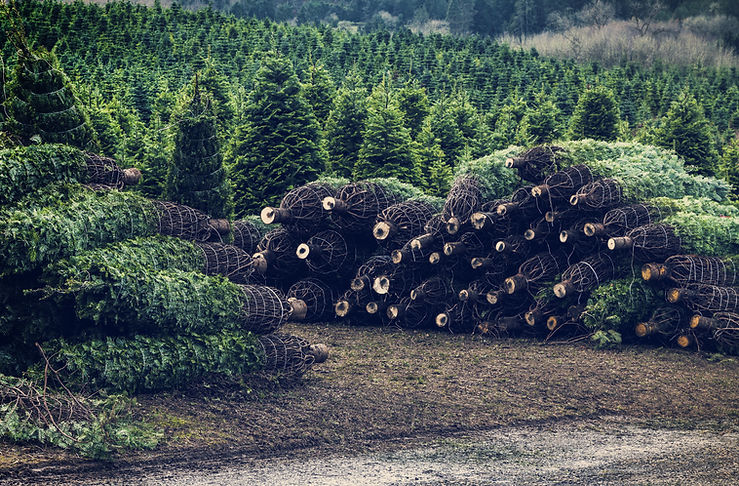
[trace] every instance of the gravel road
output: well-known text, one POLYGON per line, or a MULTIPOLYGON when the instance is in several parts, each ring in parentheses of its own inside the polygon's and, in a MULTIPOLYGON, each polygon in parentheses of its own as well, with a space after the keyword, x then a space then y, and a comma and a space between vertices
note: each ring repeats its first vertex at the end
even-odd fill
POLYGON ((271 485, 331 486, 442 485, 539 485, 620 485, 629 484, 658 485, 734 485, 739 477, 739 433, 722 433, 711 430, 670 430, 633 426, 624 417, 610 419, 547 423, 542 425, 510 426, 473 434, 453 435, 430 442, 395 441, 389 449, 355 455, 315 454, 304 450, 299 456, 257 460, 237 457, 221 462, 215 461, 177 470, 128 471, 120 477, 79 479, 66 483, 50 478, 43 484, 106 485, 271 485))

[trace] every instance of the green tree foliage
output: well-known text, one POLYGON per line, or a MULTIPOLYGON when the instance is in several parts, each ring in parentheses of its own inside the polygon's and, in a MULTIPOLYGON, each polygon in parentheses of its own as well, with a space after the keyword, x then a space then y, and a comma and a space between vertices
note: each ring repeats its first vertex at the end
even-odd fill
POLYGON ((367 116, 366 99, 367 91, 359 86, 359 79, 355 75, 347 78, 335 97, 332 110, 327 121, 326 136, 326 144, 332 172, 341 177, 351 177, 359 157, 359 152, 363 139, 363 133, 367 116))
POLYGON ((735 200, 739 200, 739 143, 735 140, 724 148, 724 152, 721 157, 719 173, 731 186, 731 197, 735 200))
POLYGON ((317 120, 320 126, 324 126, 327 119, 332 108, 332 101, 334 100, 336 89, 334 83, 325 67, 321 64, 311 64, 308 70, 306 82, 303 85, 303 91, 306 99, 310 105, 317 120))
POLYGON ((528 110, 521 121, 519 129, 519 142, 524 145, 533 145, 550 142, 559 137, 559 126, 558 122, 559 114, 559 110, 552 100, 539 96, 537 99, 534 107, 528 110))
POLYGON ((615 140, 618 135, 618 129, 619 111, 612 91, 602 86, 597 86, 584 91, 577 104, 570 123, 570 136, 574 139, 590 138, 597 140, 615 140))
POLYGON ((712 175, 716 170, 717 154, 714 146, 710 127, 702 109, 694 97, 684 92, 671 106, 655 134, 655 144, 672 149, 685 159, 686 164, 697 172, 704 175, 712 175))
POLYGON ((304 97, 291 62, 273 53, 265 58, 255 78, 254 87, 249 96, 249 102, 244 115, 245 122, 237 130, 228 153, 228 158, 231 164, 235 207, 237 215, 247 214, 265 205, 275 205, 288 190, 314 179, 324 168, 324 157, 317 144, 318 136, 318 126, 309 104, 304 97))
POLYGON ((359 157, 353 174, 356 179, 363 179, 375 177, 395 177, 404 182, 417 183, 418 179, 415 162, 415 155, 412 149, 412 143, 409 131, 403 122, 403 114, 399 107, 395 94, 390 85, 390 81, 386 78, 373 89, 367 103, 368 115, 363 136, 363 142, 359 152, 359 157))
POLYGON ((428 116, 430 106, 427 94, 425 88, 419 86, 417 82, 412 81, 407 83, 397 91, 397 96, 398 104, 403 114, 405 125, 410 131, 411 138, 415 140, 421 130, 424 119, 428 116))
POLYGON ((174 152, 167 178, 166 194, 170 200, 198 209, 215 218, 228 218, 231 213, 231 192, 223 162, 220 139, 210 97, 207 93, 201 93, 196 83, 195 92, 191 101, 184 111, 178 115, 174 152))
POLYGON ((9 98, 7 102, 9 119, 6 123, 10 131, 20 137, 27 144, 34 140, 51 143, 63 143, 86 149, 95 149, 96 145, 92 128, 88 117, 64 73, 60 70, 55 56, 43 50, 33 52, 23 45, 18 51, 18 58, 14 72, 14 76, 8 86, 9 98))
POLYGON ((414 143, 420 177, 420 185, 427 194, 438 197, 446 197, 451 186, 452 174, 452 169, 446 162, 446 158, 441 146, 440 141, 434 134, 431 129, 430 119, 427 119, 414 143))

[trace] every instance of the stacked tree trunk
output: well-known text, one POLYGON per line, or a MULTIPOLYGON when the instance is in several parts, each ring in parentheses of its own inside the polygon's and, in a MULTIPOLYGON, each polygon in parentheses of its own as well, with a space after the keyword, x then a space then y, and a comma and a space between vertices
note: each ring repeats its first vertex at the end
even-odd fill
MULTIPOLYGON (((272 258, 274 283, 287 289, 295 283, 292 298, 310 319, 324 319, 329 295, 337 296, 333 306, 336 317, 358 324, 371 323, 409 328, 439 328, 454 332, 474 332, 500 336, 518 335, 566 338, 590 336, 605 346, 611 339, 636 341, 640 335, 662 343, 685 343, 679 338, 690 331, 690 343, 708 343, 712 344, 732 342, 736 294, 728 261, 719 259, 702 260, 700 287, 685 280, 700 271, 677 266, 680 252, 691 251, 719 255, 739 253, 736 228, 739 218, 734 207, 692 196, 683 187, 720 187, 716 182, 678 171, 679 162, 668 157, 668 168, 677 173, 678 186, 667 181, 653 188, 639 187, 640 171, 658 163, 639 158, 640 147, 592 148, 586 142, 565 144, 561 147, 539 147, 523 152, 512 148, 462 166, 445 202, 417 197, 403 198, 364 180, 348 184, 322 200, 323 213, 313 211, 310 221, 301 222, 311 233, 283 228, 279 246, 269 234, 260 245, 272 258), (657 267, 652 280, 664 281, 668 274, 688 286, 665 294, 635 278, 644 262, 657 267), (616 159, 627 165, 616 170, 601 157, 616 159), (704 319, 690 319, 692 312, 700 312, 704 319), (515 171, 531 184, 522 184, 515 171), (656 197, 639 200, 641 193, 656 197)), ((286 214, 305 213, 304 208, 319 204, 297 197, 314 198, 311 192, 300 188, 285 196, 281 207, 286 214)))

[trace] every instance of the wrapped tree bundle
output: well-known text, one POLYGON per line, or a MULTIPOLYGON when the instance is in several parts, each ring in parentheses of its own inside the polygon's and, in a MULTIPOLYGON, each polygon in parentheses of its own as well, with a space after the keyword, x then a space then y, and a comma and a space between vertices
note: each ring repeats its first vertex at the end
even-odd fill
POLYGON ((423 273, 415 270, 397 266, 392 266, 387 272, 378 274, 374 279, 372 285, 372 290, 377 294, 381 296, 390 295, 401 296, 405 296, 423 281, 424 275, 423 273))
POLYGON ((369 287, 359 290, 349 289, 338 299, 334 306, 334 311, 337 317, 343 318, 351 313, 364 312, 367 304, 374 299, 374 297, 369 287))
POLYGON ((397 302, 390 304, 386 307, 386 314, 390 324, 395 325, 407 329, 416 329, 428 327, 433 323, 433 320, 436 315, 435 306, 431 306, 424 302, 412 300, 410 297, 403 297, 397 302))
POLYGON ((528 309, 524 314, 524 319, 527 325, 533 328, 544 329, 550 316, 557 315, 566 315, 570 303, 570 299, 560 299, 556 297, 551 288, 543 288, 537 293, 528 309))
POLYGON ((531 193, 534 198, 541 199, 546 199, 552 201, 558 201, 567 200, 582 186, 589 183, 593 180, 593 176, 589 168, 584 165, 576 165, 557 172, 553 173, 544 180, 542 184, 535 186, 531 189, 531 193))
POLYGON ((362 253, 354 244, 350 242, 340 233, 334 230, 324 230, 313 235, 304 243, 299 244, 296 251, 297 258, 305 261, 308 268, 315 275, 326 275, 335 274, 341 271, 352 271, 363 257, 362 253))
POLYGON ((257 336, 248 332, 229 330, 223 330, 212 334, 156 337, 139 335, 128 338, 115 338, 99 339, 75 344, 61 340, 45 344, 53 366, 61 371, 64 382, 78 386, 90 386, 96 389, 131 393, 148 392, 176 388, 214 374, 236 377, 253 372, 281 373, 299 376, 316 363, 316 355, 325 360, 325 349, 317 345, 312 346, 302 339, 287 335, 274 335, 257 336))
POLYGON ((442 213, 446 226, 447 233, 451 235, 457 234, 463 225, 465 225, 469 222, 470 216, 481 208, 482 204, 486 198, 482 191, 482 187, 477 178, 465 175, 457 178, 452 185, 445 202, 442 213))
POLYGON ((520 236, 512 235, 496 242, 495 247, 496 250, 502 257, 512 259, 524 259, 531 253, 532 247, 528 240, 520 236))
POLYGON ((605 179, 598 179, 581 187, 571 196, 569 201, 571 205, 585 211, 597 211, 612 208, 621 205, 626 198, 621 184, 617 179, 607 178, 605 179))
POLYGON ((432 201, 416 200, 409 200, 389 207, 378 215, 376 224, 373 229, 373 234, 378 243, 389 249, 399 248, 412 238, 422 234, 426 223, 433 217, 437 210, 432 201))
POLYGON ((687 314, 684 308, 680 306, 669 305, 663 305, 653 310, 649 319, 636 325, 635 330, 635 335, 641 338, 648 337, 656 337, 662 341, 668 341, 676 337, 680 331, 688 324, 688 319, 687 314))
POLYGON ((410 292, 410 299, 413 301, 419 301, 429 305, 437 305, 441 302, 448 301, 456 296, 455 290, 455 286, 451 278, 447 276, 434 276, 423 281, 410 292))
POLYGON ((285 194, 278 208, 266 206, 261 212, 261 219, 266 224, 280 223, 288 230, 299 235, 306 235, 315 232, 323 227, 328 221, 328 216, 323 207, 323 199, 335 196, 335 188, 325 183, 311 183, 296 188, 285 194))
POLYGON ((141 174, 137 169, 120 169, 112 159, 86 153, 70 146, 53 144, 41 144, 0 150, 0 206, 17 201, 27 194, 55 182, 72 182, 101 184, 117 188, 138 183, 141 174))
POLYGON ((546 210, 543 210, 544 207, 537 198, 532 195, 532 189, 536 186, 524 186, 515 190, 508 201, 502 202, 496 206, 495 211, 500 216, 504 216, 510 219, 529 219, 542 214, 546 210))
POLYGON ((608 246, 610 250, 630 249, 637 258, 643 261, 662 260, 681 251, 709 256, 718 256, 739 254, 739 221, 739 217, 722 217, 705 214, 694 214, 680 212, 663 219, 662 224, 642 226, 629 231, 624 237, 614 237, 608 240, 608 246))
POLYGON ((435 250, 431 247, 421 247, 423 246, 413 244, 416 239, 411 239, 399 249, 392 250, 390 254, 393 263, 397 265, 404 265, 419 266, 427 263, 429 255, 435 250))
POLYGON ((74 305, 78 317, 119 333, 139 333, 155 334, 212 332, 222 329, 238 329, 262 333, 272 332, 287 321, 293 310, 280 290, 264 286, 235 284, 219 276, 205 276, 199 273, 168 270, 156 272, 128 272, 108 275, 77 290, 74 305))
POLYGON ((690 328, 706 331, 715 343, 720 351, 726 353, 735 355, 739 354, 739 313, 723 312, 716 312, 711 318, 700 315, 694 315, 691 319, 690 324, 690 328))
POLYGON ((460 236, 459 241, 445 243, 443 249, 445 255, 449 257, 456 256, 465 256, 467 261, 474 257, 483 257, 489 254, 493 249, 493 242, 492 238, 482 233, 473 231, 469 231, 464 233, 460 236))
POLYGON ((727 312, 734 313, 739 312, 739 289, 732 287, 719 287, 710 285, 694 283, 691 283, 681 288, 672 288, 667 290, 666 295, 667 301, 671 303, 676 303, 683 302, 688 308, 697 313, 706 313, 727 312))
POLYGON ((557 251, 553 252, 541 252, 526 260, 520 265, 516 274, 505 279, 504 283, 506 290, 509 294, 528 291, 534 293, 544 286, 548 284, 568 266, 568 255, 562 251, 557 251))
POLYGON ((558 144, 562 149, 554 154, 557 170, 581 164, 587 165, 595 177, 614 179, 618 181, 628 199, 634 201, 655 197, 679 198, 687 195, 707 197, 715 201, 723 201, 728 197, 729 187, 725 182, 718 179, 705 177, 689 173, 685 170, 684 163, 673 151, 632 142, 607 142, 588 140, 580 140, 558 144))
POLYGON ((724 258, 693 255, 675 255, 670 257, 663 263, 648 263, 643 265, 641 271, 642 278, 646 281, 652 281, 657 282, 667 280, 679 285, 686 285, 690 283, 700 283, 718 286, 729 287, 739 285, 739 256, 728 257, 724 258))
POLYGON ((484 304, 488 303, 487 296, 489 292, 497 292, 500 288, 500 275, 492 273, 487 273, 480 278, 479 278, 472 281, 463 289, 459 291, 457 296, 459 301, 464 302, 468 302, 476 304, 484 304))
POLYGON ((388 274, 394 271, 391 258, 386 255, 377 255, 368 258, 363 264, 358 267, 355 276, 350 285, 352 290, 358 291, 371 289, 373 283, 376 277, 384 274, 388 274))
POLYGON ((296 250, 298 243, 294 238, 294 234, 289 231, 285 228, 278 228, 267 233, 262 239, 257 247, 257 251, 253 256, 257 272, 262 275, 277 280, 288 278, 294 279, 299 277, 305 272, 305 267, 302 260, 297 257, 296 250))
POLYGON ((475 230, 480 231, 496 236, 501 237, 511 232, 514 227, 517 226, 509 215, 502 215, 497 212, 497 208, 502 204, 509 202, 511 200, 500 199, 489 202, 483 203, 479 212, 473 213, 470 217, 470 223, 475 230))
POLYGON ((516 169, 520 178, 533 182, 541 181, 548 175, 560 170, 557 154, 565 149, 561 147, 553 145, 541 145, 529 149, 520 154, 513 157, 509 157, 506 161, 506 167, 516 169))
POLYGON ((448 233, 446 231, 446 224, 443 217, 443 214, 439 213, 431 217, 424 226, 422 234, 415 236, 409 241, 412 248, 418 250, 422 249, 425 250, 441 248, 449 237, 448 233))
POLYGON ((485 335, 498 339, 517 335, 526 330, 526 323, 524 318, 521 314, 507 315, 503 312, 498 312, 497 314, 486 318, 478 323, 476 330, 485 335))
POLYGON ((345 232, 363 233, 371 229, 378 214, 387 208, 402 201, 402 197, 386 186, 378 182, 366 181, 359 181, 347 184, 338 189, 336 196, 325 197, 322 202, 323 209, 329 213, 332 221, 345 232))
POLYGON ((570 266, 562 274, 562 281, 554 286, 554 292, 557 297, 562 298, 572 295, 574 293, 582 293, 590 291, 610 280, 617 277, 620 272, 629 268, 629 265, 611 257, 608 253, 600 252, 570 266))
POLYGON ((631 278, 622 278, 605 283, 592 291, 582 314, 582 323, 594 333, 601 330, 618 332, 624 337, 630 336, 635 322, 643 322, 659 307, 665 304, 659 292, 640 281, 636 281, 631 278))
POLYGON ((605 247, 604 241, 600 238, 594 238, 586 236, 585 230, 590 222, 590 218, 585 217, 576 221, 566 228, 561 230, 559 234, 559 240, 568 250, 572 250, 576 255, 586 256, 596 252, 605 247))
POLYGON ((662 214, 659 208, 645 204, 634 204, 609 210, 603 217, 602 222, 593 221, 586 223, 583 227, 583 233, 589 237, 598 236, 604 236, 613 237, 622 236, 628 231, 638 227, 656 223, 661 219, 662 214))
POLYGON ((334 304, 336 300, 333 288, 321 280, 314 278, 307 278, 295 282, 288 290, 286 295, 292 309, 292 313, 291 317, 297 320, 308 322, 319 322, 334 316, 334 304))
POLYGON ((252 257, 241 249, 234 246, 218 243, 206 243, 192 242, 177 238, 158 235, 157 236, 136 238, 115 243, 99 248, 79 253, 46 268, 44 272, 44 281, 57 291, 70 292, 96 279, 112 275, 130 272, 140 272, 166 270, 176 270, 201 272, 207 275, 222 275, 237 283, 247 283, 254 270, 252 257))
POLYGON ((444 310, 436 315, 434 319, 436 326, 440 329, 445 329, 453 333, 468 333, 474 331, 480 321, 480 315, 478 307, 470 302, 460 301, 453 304, 447 304, 444 310))
POLYGON ((268 226, 263 224, 260 219, 256 218, 246 218, 234 221, 231 224, 232 244, 251 255, 257 251, 257 246, 264 236, 269 230, 268 226))
POLYGON ((455 169, 455 180, 464 177, 473 177, 477 182, 481 192, 483 201, 489 201, 506 197, 522 184, 514 169, 505 167, 506 160, 521 150, 517 147, 509 147, 509 148, 497 151, 490 155, 475 160, 460 162, 455 169))
POLYGON ((185 205, 170 202, 154 200, 150 202, 154 207, 157 215, 156 226, 156 233, 199 241, 208 241, 216 235, 224 235, 229 233, 231 224, 225 219, 215 219, 202 212, 185 205))

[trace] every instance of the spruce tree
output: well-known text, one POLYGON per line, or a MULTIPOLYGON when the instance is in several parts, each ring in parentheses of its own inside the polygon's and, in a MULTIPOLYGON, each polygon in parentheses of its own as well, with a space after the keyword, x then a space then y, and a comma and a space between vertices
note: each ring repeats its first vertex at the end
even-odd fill
POLYGON ((63 143, 84 149, 96 150, 95 136, 88 117, 72 88, 66 75, 60 70, 55 55, 43 50, 31 51, 22 40, 17 40, 18 58, 13 77, 8 86, 9 98, 6 103, 8 110, 9 118, 6 122, 7 130, 20 138, 23 143, 31 143, 35 141, 50 143, 63 143))
POLYGON ((261 68, 257 71, 244 116, 244 123, 237 128, 228 156, 232 169, 231 173, 234 190, 234 200, 237 217, 252 213, 265 205, 276 205, 287 191, 315 179, 324 169, 324 155, 318 147, 319 132, 318 125, 310 107, 303 94, 291 62, 273 53, 263 59, 261 68))
POLYGON ((209 94, 200 91, 196 80, 195 90, 192 100, 183 112, 177 115, 177 124, 174 145, 174 151, 167 176, 166 195, 171 200, 198 209, 215 218, 229 218, 231 213, 230 187, 226 178, 220 141, 217 131, 217 121, 211 103, 209 94))
POLYGON ((366 100, 367 96, 366 90, 360 87, 358 78, 355 74, 348 77, 334 99, 333 107, 326 124, 326 144, 332 172, 337 176, 351 178, 355 166, 358 160, 359 152, 363 139, 362 134, 364 129, 367 116, 366 100))
POLYGON ((404 125, 403 114, 398 105, 387 78, 373 89, 368 101, 368 116, 363 134, 363 142, 359 152, 359 158, 354 171, 354 178, 359 179, 378 177, 396 177, 401 181, 413 184, 418 182, 414 157, 409 130, 404 125))
POLYGON ((570 135, 572 139, 582 139, 587 138, 607 141, 616 139, 618 134, 619 110, 613 94, 609 89, 602 86, 597 86, 583 91, 577 104, 570 123, 570 135))
POLYGON ((706 118, 702 109, 693 96, 683 92, 671 105, 660 126, 655 133, 655 143, 660 146, 673 149, 678 155, 682 156, 687 166, 691 167, 699 173, 705 175, 712 175, 715 171, 717 159, 717 154, 712 140, 710 124, 706 118))

